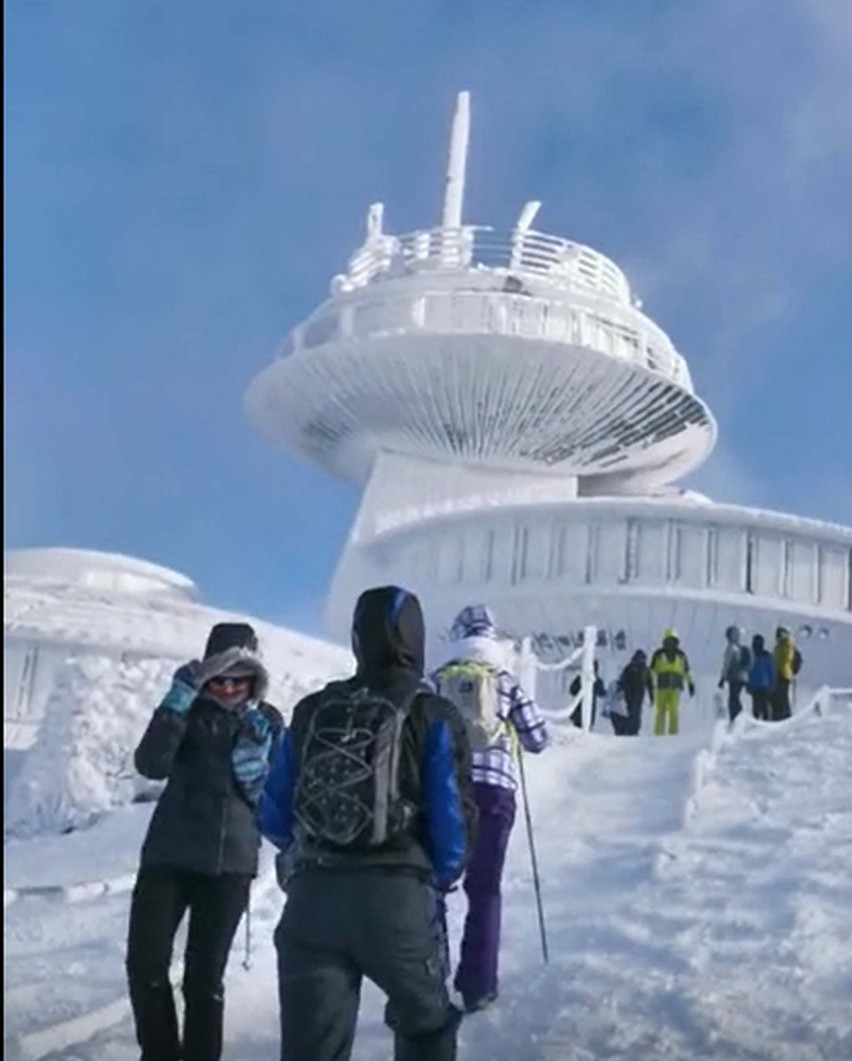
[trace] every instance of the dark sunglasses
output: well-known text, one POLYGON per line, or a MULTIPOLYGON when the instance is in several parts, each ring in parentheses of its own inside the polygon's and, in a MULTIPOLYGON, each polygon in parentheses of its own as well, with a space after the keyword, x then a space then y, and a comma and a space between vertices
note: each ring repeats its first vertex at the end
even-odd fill
POLYGON ((209 680, 209 684, 224 687, 238 687, 251 682, 251 676, 215 676, 209 680))

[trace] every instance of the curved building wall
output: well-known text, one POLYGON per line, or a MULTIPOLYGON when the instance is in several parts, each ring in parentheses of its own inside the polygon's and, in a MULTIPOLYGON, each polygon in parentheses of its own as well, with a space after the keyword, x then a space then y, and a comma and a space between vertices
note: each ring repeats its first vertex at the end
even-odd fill
POLYGON ((809 663, 801 688, 852 683, 852 530, 762 511, 699 503, 676 503, 642 499, 627 501, 580 500, 455 514, 411 524, 406 528, 349 542, 329 599, 329 620, 336 636, 345 637, 356 592, 371 582, 399 581, 414 588, 423 598, 433 640, 440 637, 457 609, 476 600, 491 603, 508 630, 565 645, 574 644, 587 622, 601 627, 602 648, 612 655, 611 670, 637 647, 653 649, 664 625, 676 625, 706 688, 715 688, 725 627, 733 622, 770 640, 779 622, 798 631, 809 663))
POLYGON ((687 595, 708 593, 742 596, 801 608, 815 614, 852 613, 850 570, 852 534, 833 534, 826 528, 819 537, 802 525, 774 523, 756 511, 750 521, 740 515, 725 518, 714 506, 691 513, 670 514, 644 509, 620 511, 584 509, 568 504, 555 512, 493 513, 486 518, 461 517, 424 526, 419 531, 375 541, 384 553, 392 550, 397 561, 419 581, 440 586, 478 587, 535 585, 576 590, 624 587, 672 591, 687 595))

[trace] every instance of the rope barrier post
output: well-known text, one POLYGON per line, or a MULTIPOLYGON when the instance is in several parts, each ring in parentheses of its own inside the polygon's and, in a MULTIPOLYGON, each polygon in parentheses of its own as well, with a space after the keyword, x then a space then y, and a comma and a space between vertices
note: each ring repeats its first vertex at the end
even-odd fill
POLYGON ((589 625, 584 628, 583 646, 581 668, 581 680, 582 710, 581 717, 583 730, 587 732, 591 729, 593 720, 594 690, 595 681, 594 666, 594 658, 597 635, 597 627, 589 625))

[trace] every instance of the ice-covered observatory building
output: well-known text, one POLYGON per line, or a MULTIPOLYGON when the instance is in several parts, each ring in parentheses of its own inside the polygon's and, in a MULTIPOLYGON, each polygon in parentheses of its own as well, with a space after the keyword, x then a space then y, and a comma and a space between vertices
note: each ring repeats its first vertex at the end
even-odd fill
POLYGON ((687 363, 666 334, 643 310, 619 267, 594 249, 531 228, 540 203, 526 202, 513 229, 505 233, 463 221, 462 208, 469 126, 469 97, 461 93, 454 118, 441 226, 400 236, 384 231, 382 203, 369 208, 365 242, 331 284, 331 296, 288 334, 276 359, 251 382, 246 399, 248 416, 266 435, 334 475, 364 486, 362 502, 331 585, 326 614, 332 635, 346 639, 353 600, 365 585, 395 581, 413 588, 423 598, 432 635, 441 636, 458 607, 480 601, 492 603, 509 635, 534 635, 540 653, 562 653, 577 641, 585 624, 595 624, 605 672, 612 672, 636 647, 654 648, 667 624, 676 627, 706 690, 716 685, 724 628, 733 622, 771 639, 779 623, 793 628, 806 659, 799 687, 852 683, 852 529, 770 511, 717 503, 675 484, 709 457, 717 435, 713 414, 695 390, 687 363))
POLYGON ((9 550, 4 555, 4 747, 25 749, 34 741, 58 669, 71 657, 93 655, 127 661, 154 657, 177 658, 191 649, 197 651, 198 613, 203 611, 195 584, 184 575, 149 562, 117 554, 66 548, 9 550))

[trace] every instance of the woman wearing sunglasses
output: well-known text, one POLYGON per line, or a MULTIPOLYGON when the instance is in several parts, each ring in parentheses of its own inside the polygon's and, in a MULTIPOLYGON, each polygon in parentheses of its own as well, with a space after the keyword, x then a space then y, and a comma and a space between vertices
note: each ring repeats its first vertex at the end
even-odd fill
POLYGON ((263 700, 269 677, 259 658, 256 632, 246 623, 220 623, 212 628, 202 661, 192 661, 176 670, 169 690, 155 712, 135 753, 135 768, 146 777, 167 782, 154 811, 143 846, 131 907, 126 964, 136 1032, 144 1061, 217 1061, 221 1057, 224 1001, 223 977, 232 940, 248 903, 250 884, 257 871, 260 836, 254 816, 273 747, 284 726, 279 712, 263 700), (183 974, 184 1025, 182 1043, 169 977, 175 933, 186 912, 190 913, 183 974))

